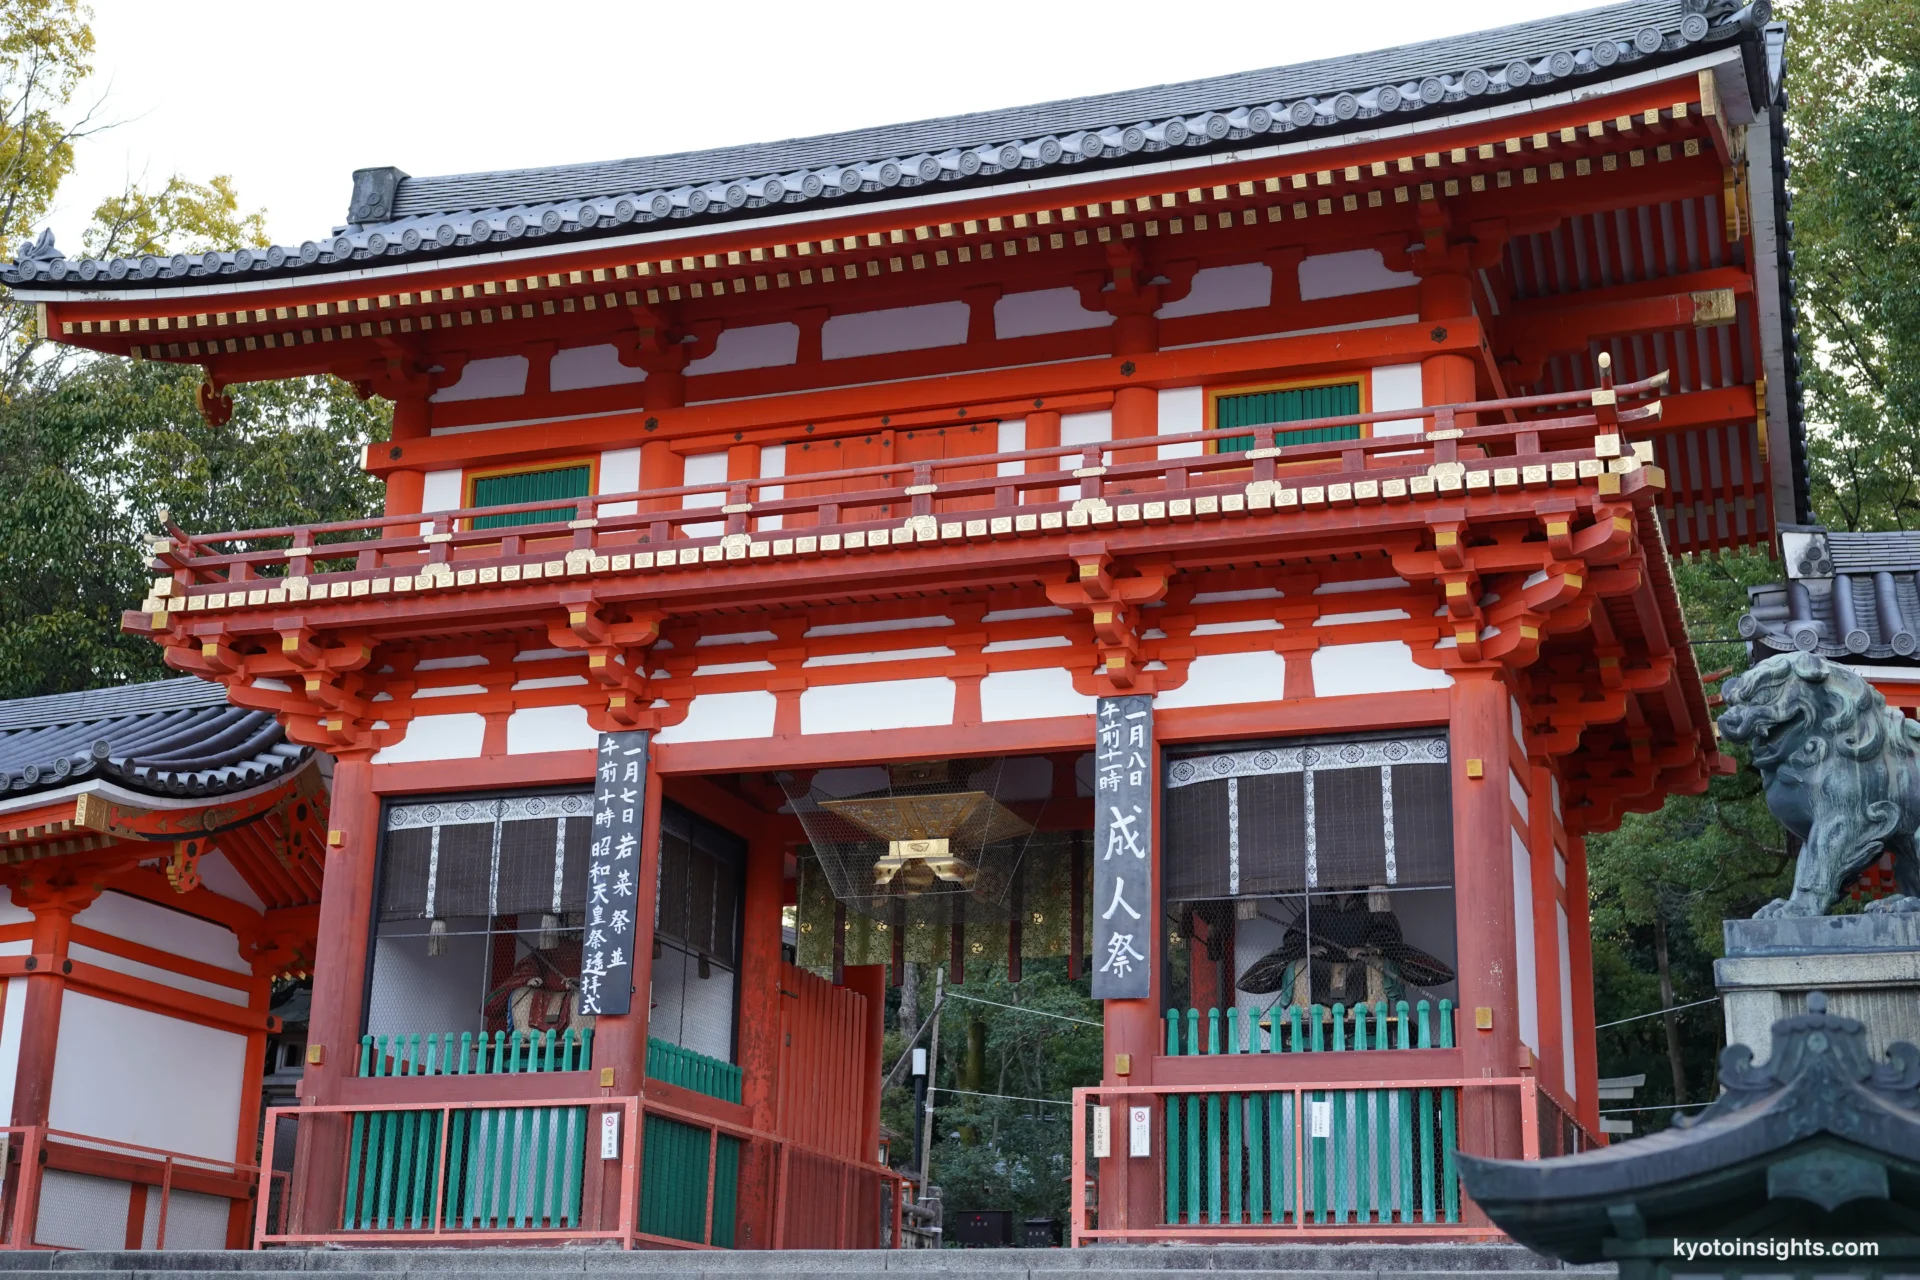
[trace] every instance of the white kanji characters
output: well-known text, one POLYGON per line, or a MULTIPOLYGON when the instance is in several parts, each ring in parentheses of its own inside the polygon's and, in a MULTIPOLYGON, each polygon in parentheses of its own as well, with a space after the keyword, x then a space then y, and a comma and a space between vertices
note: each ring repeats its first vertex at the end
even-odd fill
POLYGON ((629 760, 625 763, 620 780, 622 782, 639 782, 642 778, 641 770, 642 766, 640 761, 634 760, 629 760))
POLYGON ((1125 901, 1124 894, 1125 881, 1123 877, 1115 877, 1113 899, 1102 915, 1102 920, 1111 920, 1116 910, 1123 910, 1135 921, 1140 920, 1140 913, 1125 901))
POLYGON ((618 896, 630 898, 634 896, 635 890, 630 872, 624 869, 616 875, 612 891, 618 896))
POLYGON ((1131 814, 1124 813, 1118 805, 1109 805, 1110 820, 1107 826, 1107 839, 1102 860, 1107 860, 1119 855, 1130 854, 1139 859, 1146 859, 1147 851, 1135 826, 1142 818, 1142 809, 1139 804, 1131 805, 1131 814))
POLYGON ((614 815, 612 809, 602 808, 596 810, 593 820, 596 827, 604 826, 611 827, 614 821, 614 815))
POLYGON ((614 946, 609 953, 604 966, 609 970, 620 967, 625 967, 627 962, 623 955, 622 949, 614 946))
POLYGON ((630 830, 621 835, 616 843, 613 856, 619 859, 631 859, 638 843, 637 839, 630 830))
POLYGON ((616 909, 607 924, 615 933, 624 936, 633 929, 633 921, 631 913, 625 909, 616 909))
POLYGON ((1107 957, 1100 970, 1104 973, 1110 972, 1117 978, 1125 977, 1135 963, 1144 962, 1145 957, 1132 946, 1133 934, 1114 933, 1109 936, 1107 944, 1107 957))

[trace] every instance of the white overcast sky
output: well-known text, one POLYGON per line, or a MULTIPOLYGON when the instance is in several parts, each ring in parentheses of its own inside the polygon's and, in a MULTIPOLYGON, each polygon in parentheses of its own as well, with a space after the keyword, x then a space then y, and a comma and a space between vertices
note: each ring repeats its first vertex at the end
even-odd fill
POLYGON ((420 176, 620 158, 790 137, 1036 102, 1336 56, 1590 7, 1575 0, 1477 0, 1462 6, 1423 0, 1110 0, 1101 4, 992 0, 754 3, 737 0, 385 0, 167 0, 161 22, 153 0, 93 0, 96 74, 81 94, 120 124, 83 142, 52 221, 61 247, 73 254, 92 207, 131 178, 232 176, 247 208, 265 207, 272 238, 284 244, 318 236, 343 220, 353 168, 392 164, 420 176))

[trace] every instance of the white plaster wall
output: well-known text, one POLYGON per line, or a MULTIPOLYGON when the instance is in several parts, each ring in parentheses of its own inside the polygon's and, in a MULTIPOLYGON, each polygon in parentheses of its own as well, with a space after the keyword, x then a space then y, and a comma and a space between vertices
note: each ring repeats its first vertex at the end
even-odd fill
MULTIPOLYGON (((784 477, 787 473, 786 445, 764 445, 759 450, 758 467, 758 477, 763 479, 784 477)), ((784 485, 762 487, 756 493, 755 501, 774 501, 784 497, 784 485)), ((777 530, 783 527, 783 516, 776 515, 760 518, 758 528, 763 531, 777 530)))
POLYGON ((35 918, 32 911, 14 904, 9 893, 0 893, 0 926, 19 924, 31 924, 35 918))
POLYGON ((1523 725, 1523 714, 1517 698, 1510 698, 1510 726, 1513 737, 1516 743, 1524 753, 1526 746, 1523 725))
POLYGON ((17 1077, 18 1057, 22 1035, 26 1000, 26 978, 16 976, 6 980, 4 1011, 0 1011, 0 1116, 11 1117, 11 1109, 17 1077))
POLYGON ((1379 641, 1322 647, 1313 653, 1311 662, 1316 696, 1341 696, 1351 694, 1411 691, 1449 688, 1453 682, 1449 673, 1422 668, 1414 661, 1411 647, 1403 641, 1379 641))
POLYGON ((246 1037, 123 1005, 70 989, 63 998, 49 1112, 50 1127, 108 1139, 224 1160, 234 1157, 242 1092, 258 1085, 244 1078, 246 1037))
POLYGON ((507 751, 509 755, 568 750, 595 749, 598 745, 598 735, 589 725, 586 708, 577 704, 518 709, 509 716, 507 723, 507 751))
POLYGON ((1508 772, 1510 800, 1519 813, 1523 821, 1530 821, 1530 806, 1529 797, 1524 785, 1516 772, 1510 768, 1508 772))
POLYGON ((107 891, 74 917, 75 924, 98 932, 238 973, 251 973, 251 967, 240 955, 237 936, 225 927, 130 895, 107 891))
POLYGON ((169 969, 126 958, 108 951, 73 941, 69 946, 69 955, 72 960, 232 1005, 245 1006, 248 998, 244 991, 195 977, 181 974, 169 969))
POLYGON ((1095 714, 1097 700, 1074 690, 1070 672, 1062 668, 1041 668, 1028 670, 991 672, 982 679, 980 693, 983 720, 993 722, 1095 714))
POLYGON ((951 725, 956 693, 954 681, 946 676, 916 679, 869 682, 808 688, 800 695, 801 732, 811 734, 885 730, 951 725))
POLYGON ((462 506, 464 493, 462 481, 464 473, 458 469, 427 472, 423 477, 422 512, 432 512, 456 510, 462 506))
POLYGON ((617 348, 610 343, 590 346, 564 349, 555 352, 549 366, 549 389, 555 392, 644 382, 647 376, 644 369, 625 365, 620 362, 617 348))
MULTIPOLYGON (((1384 411, 1419 408, 1425 405, 1421 367, 1418 363, 1374 367, 1371 372, 1370 411, 1384 411)), ((1422 433, 1425 425, 1421 418, 1410 418, 1373 423, 1373 435, 1378 436, 1422 433)))
MULTIPOLYGON (((1157 434, 1164 436, 1198 432, 1205 428, 1205 391, 1201 386, 1162 389, 1157 394, 1157 434)), ((1195 441, 1186 444, 1164 445, 1159 448, 1158 456, 1163 459, 1175 457, 1198 456, 1204 452, 1203 442, 1195 441)))
MULTIPOLYGON (((602 494, 633 492, 639 490, 640 460, 640 449, 605 450, 600 456, 598 492, 602 494)), ((631 502, 607 504, 598 508, 599 515, 610 517, 635 514, 638 504, 631 502)))
POLYGON ((1299 265, 1300 297, 1306 301, 1398 288, 1418 284, 1418 278, 1413 273, 1389 271, 1379 250, 1363 249, 1330 254, 1308 256, 1299 265))
MULTIPOLYGON (((1025 418, 1000 421, 997 431, 997 448, 1000 453, 1021 452, 1027 448, 1027 435, 1025 418)), ((997 465, 996 474, 1002 476, 1025 474, 1027 463, 1019 461, 1004 461, 997 465)))
MULTIPOLYGON (((683 482, 686 486, 724 483, 728 478, 728 454, 724 451, 687 455, 684 459, 683 482)), ((715 490, 710 492, 684 495, 682 499, 683 510, 724 506, 727 496, 724 490, 715 490)), ((724 520, 683 526, 690 537, 703 537, 719 535, 724 529, 724 520)))
POLYGON ((372 757, 371 763, 379 764, 473 758, 481 756, 485 729, 485 719, 480 713, 456 713, 415 717, 408 725, 405 737, 398 743, 382 749, 372 757))
POLYGON ((1113 323, 1112 315, 1087 310, 1083 305, 1078 291, 1071 286, 1003 295, 996 301, 994 310, 996 338, 1005 339, 1051 333, 1106 328, 1113 323))
POLYGON ((1569 1100, 1577 1098, 1577 1076, 1574 1055, 1574 1024, 1572 1006, 1572 982, 1570 952, 1570 924, 1564 905, 1556 903, 1556 918, 1559 966, 1561 1051, 1563 1064, 1563 1083, 1569 1100))
POLYGON ((1162 319, 1264 307, 1271 303, 1272 270, 1262 262, 1207 268, 1196 272, 1187 297, 1159 308, 1155 314, 1162 319))
POLYGON ((822 330, 822 358, 829 360, 963 344, 967 338, 970 310, 965 302, 943 302, 834 316, 826 321, 822 330))
POLYGON ((1285 661, 1280 655, 1269 650, 1199 656, 1189 665, 1187 681, 1178 688, 1156 695, 1154 706, 1160 710, 1277 701, 1284 697, 1285 661))
POLYGON ((203 886, 215 894, 243 904, 256 911, 264 911, 266 906, 222 852, 215 850, 201 857, 199 868, 203 886))
POLYGON ((663 946, 651 970, 653 1006, 648 1025, 650 1035, 727 1063, 733 1060, 735 974, 717 965, 710 965, 710 977, 700 978, 697 959, 672 946, 663 946))
POLYGON ((771 324, 724 329, 719 336, 713 352, 707 356, 689 363, 685 370, 689 376, 789 365, 796 363, 800 333, 799 326, 791 321, 771 324))
POLYGON ((1518 1038, 1537 1054, 1539 1050, 1539 1002, 1530 855, 1519 833, 1510 831, 1514 917, 1516 946, 1515 966, 1518 1012, 1518 1038))
POLYGON ((429 398, 435 402, 449 402, 524 395, 529 369, 529 358, 521 355, 514 355, 473 360, 466 364, 458 381, 433 393, 429 398))
POLYGON ((654 739, 658 743, 719 741, 764 738, 772 736, 777 702, 774 694, 763 689, 727 693, 697 694, 689 704, 687 716, 678 724, 662 730, 654 739))

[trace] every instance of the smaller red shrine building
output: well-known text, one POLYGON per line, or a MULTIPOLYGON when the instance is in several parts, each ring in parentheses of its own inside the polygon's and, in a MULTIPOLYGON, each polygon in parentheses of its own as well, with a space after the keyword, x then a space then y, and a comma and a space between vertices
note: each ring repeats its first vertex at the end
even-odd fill
POLYGON ((9 1114, 1 1227, 8 1248, 240 1248, 250 1240, 255 1198, 264 1051, 277 1022, 268 1010, 274 979, 305 975, 313 964, 327 795, 321 755, 290 742, 272 716, 229 706, 220 687, 187 677, 144 685, 0 703, 0 995, 0 1105, 9 1114))
POLYGON ((1075 1106, 1075 1241, 1485 1235, 1455 1176, 1456 1151, 1519 1156, 1580 1146, 1599 1127, 1584 839, 1723 770, 1668 557, 1763 544, 1807 510, 1783 184, 1785 30, 1760 2, 1636 1, 1322 63, 824 137, 593 165, 419 179, 390 166, 356 172, 346 226, 297 246, 81 262, 37 242, 0 276, 60 340, 103 353, 200 366, 207 420, 222 423, 233 384, 330 372, 394 403, 394 433, 363 461, 387 485, 384 515, 326 526, 155 533, 152 590, 123 625, 335 760, 306 1070, 293 1108, 288 1215, 261 1242, 565 1241, 788 1247, 878 1244, 898 1187, 876 1158, 884 983, 908 958, 968 974, 1063 956, 1105 1004, 1103 1070, 1075 1106), (800 966, 781 954, 781 914, 792 904, 800 966))

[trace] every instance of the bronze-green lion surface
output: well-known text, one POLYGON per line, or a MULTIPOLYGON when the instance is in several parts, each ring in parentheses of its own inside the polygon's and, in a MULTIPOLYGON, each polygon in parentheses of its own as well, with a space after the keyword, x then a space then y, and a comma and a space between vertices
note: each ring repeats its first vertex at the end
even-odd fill
POLYGON ((1724 739, 1747 745, 1762 779, 1769 811, 1802 842, 1791 896, 1768 903, 1755 917, 1814 916, 1827 912, 1849 885, 1884 852, 1892 852, 1900 895, 1873 902, 1868 911, 1920 911, 1920 863, 1916 859, 1915 835, 1920 826, 1920 724, 1887 707, 1881 694, 1852 669, 1808 653, 1775 655, 1721 686, 1727 707, 1718 722, 1724 739))

